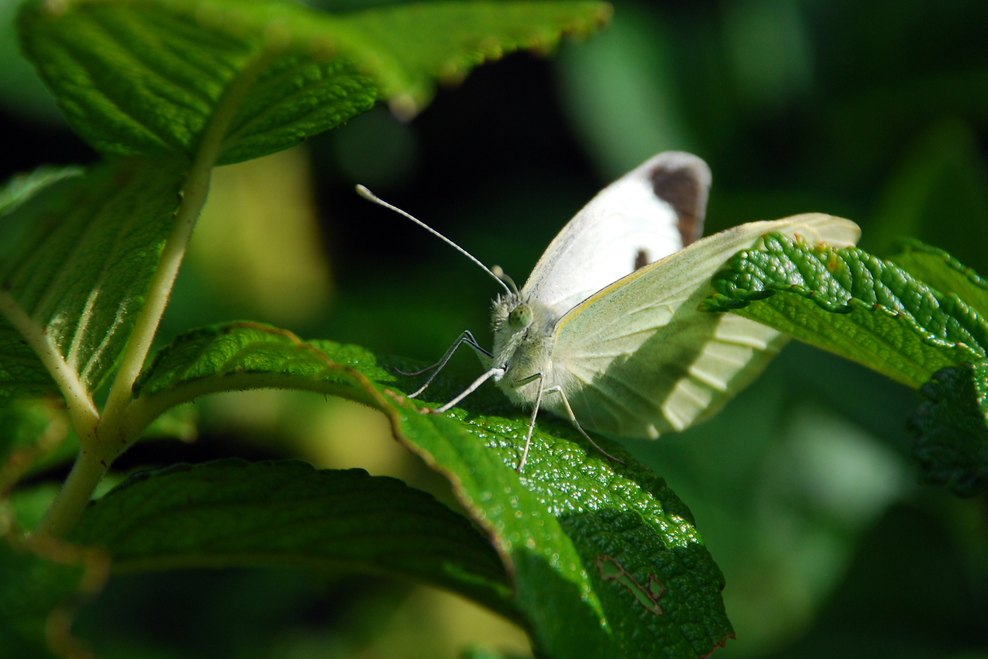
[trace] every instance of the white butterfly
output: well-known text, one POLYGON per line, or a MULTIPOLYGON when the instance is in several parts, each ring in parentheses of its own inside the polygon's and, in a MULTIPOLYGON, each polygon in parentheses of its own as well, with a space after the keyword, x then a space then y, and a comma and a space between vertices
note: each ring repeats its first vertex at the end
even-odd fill
MULTIPOLYGON (((806 214, 774 221, 748 223, 700 240, 711 174, 701 158, 682 152, 665 152, 654 157, 601 191, 568 223, 550 244, 521 290, 496 267, 490 271, 507 291, 493 302, 494 351, 483 350, 469 332, 464 332, 436 365, 413 375, 435 370, 413 397, 423 392, 459 346, 465 343, 475 350, 487 368, 468 388, 434 412, 446 412, 490 378, 513 402, 533 409, 518 472, 525 466, 538 409, 544 408, 570 420, 591 444, 607 455, 585 432, 584 428, 614 437, 655 438, 666 432, 680 431, 711 416, 736 392, 750 383, 788 338, 771 328, 730 313, 699 312, 699 301, 713 293, 709 279, 734 253, 757 245, 761 237, 772 231, 841 247, 855 244, 861 232, 854 222, 822 214, 806 214)), ((357 186, 362 195, 422 223, 357 186)), ((426 226, 431 231, 488 270, 458 246, 426 226)))

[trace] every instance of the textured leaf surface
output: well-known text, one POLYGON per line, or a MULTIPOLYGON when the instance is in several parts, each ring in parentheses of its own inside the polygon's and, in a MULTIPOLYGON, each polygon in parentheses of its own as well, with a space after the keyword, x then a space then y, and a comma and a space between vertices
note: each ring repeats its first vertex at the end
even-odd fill
POLYGON ((899 251, 890 259, 898 266, 917 279, 945 294, 954 293, 967 305, 982 318, 988 318, 988 282, 971 269, 966 267, 946 252, 918 241, 909 241, 902 244, 899 251))
POLYGON ((99 387, 114 366, 132 329, 135 311, 140 307, 170 228, 182 183, 182 171, 176 164, 129 159, 101 165, 85 173, 56 180, 0 218, 0 397, 58 392, 57 385, 12 318, 20 316, 63 359, 90 393, 99 387))
POLYGON ((377 99, 389 99, 397 113, 411 116, 431 100, 437 78, 457 79, 485 60, 519 48, 547 48, 556 43, 564 31, 587 32, 607 19, 609 9, 602 3, 558 2, 535 3, 507 2, 433 3, 404 7, 380 7, 339 17, 291 3, 235 0, 162 0, 72 1, 34 0, 23 7, 19 20, 22 48, 54 93, 68 121, 78 133, 102 152, 129 155, 160 151, 193 155, 206 127, 218 110, 236 113, 225 135, 218 164, 235 162, 282 150, 370 108, 377 99), (224 97, 237 81, 250 87, 231 107, 224 97))
POLYGON ((370 476, 362 470, 317 470, 300 460, 251 464, 241 460, 225 460, 198 465, 179 465, 158 471, 138 473, 87 508, 73 535, 74 542, 105 547, 113 557, 115 570, 124 572, 181 567, 268 564, 345 567, 412 578, 453 590, 510 616, 510 589, 505 571, 492 547, 466 520, 426 494, 410 488, 395 479, 370 476))
POLYGON ((976 364, 947 368, 935 373, 931 381, 919 389, 926 399, 911 419, 911 426, 918 436, 912 452, 919 462, 926 482, 944 486, 958 496, 969 497, 982 492, 988 484, 988 362, 983 361, 976 364))
MULTIPOLYGON (((610 463, 591 448, 566 424, 541 416, 524 474, 516 474, 528 415, 480 392, 443 417, 424 413, 403 395, 416 387, 419 380, 396 375, 393 369, 412 370, 419 364, 379 358, 360 348, 324 342, 303 343, 289 333, 253 323, 236 323, 188 333, 160 352, 135 385, 135 398, 127 412, 130 423, 139 425, 169 405, 215 391, 275 386, 324 392, 365 402, 387 413, 397 438, 450 480, 458 499, 489 535, 514 580, 516 608, 526 621, 534 642, 548 657, 654 657, 658 646, 667 657, 704 656, 733 634, 721 600, 723 577, 704 546, 689 512, 660 479, 614 444, 602 439, 606 449, 628 461, 627 468, 610 463), (655 601, 645 603, 626 583, 644 584, 655 601), (628 577, 623 584, 611 577, 617 567, 628 577)), ((427 391, 427 400, 444 402, 459 391, 454 384, 440 378, 427 391)))
POLYGON ((101 588, 105 578, 105 560, 98 552, 84 551, 61 543, 47 547, 43 557, 29 551, 5 538, 0 538, 0 641, 0 659, 20 659, 40 657, 67 656, 82 649, 69 634, 71 619, 71 600, 77 596, 91 594, 101 588))
POLYGON ((738 253, 712 280, 717 294, 705 301, 703 308, 712 311, 732 311, 790 334, 796 338, 858 362, 910 386, 919 387, 939 369, 983 359, 988 341, 988 324, 956 295, 945 295, 919 281, 889 261, 883 261, 859 249, 809 245, 801 240, 794 242, 776 233, 765 237, 762 248, 738 253))

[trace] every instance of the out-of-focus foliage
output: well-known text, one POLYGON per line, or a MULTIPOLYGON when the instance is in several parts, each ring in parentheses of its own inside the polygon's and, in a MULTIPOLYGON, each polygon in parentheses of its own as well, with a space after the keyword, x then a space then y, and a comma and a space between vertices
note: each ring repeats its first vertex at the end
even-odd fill
POLYGON ((189 264, 212 287, 214 303, 222 307, 235 308, 246 317, 291 326, 311 320, 323 313, 330 300, 331 282, 326 255, 320 244, 312 178, 308 157, 305 149, 295 148, 258 159, 219 168, 213 172, 209 199, 197 224, 195 241, 190 245, 189 264))
POLYGON ((28 62, 20 56, 15 25, 15 17, 18 4, 18 0, 3 0, 0 4, 0 65, 4 73, 0 77, 0 97, 5 112, 17 114, 35 121, 56 125, 64 125, 64 120, 50 95, 28 62))
POLYGON ((81 548, 59 542, 48 543, 41 551, 30 551, 5 537, 0 542, 0 637, 0 658, 11 659, 18 657, 52 657, 85 656, 88 648, 71 634, 72 611, 84 598, 98 592, 106 581, 108 562, 106 555, 98 550, 81 548))

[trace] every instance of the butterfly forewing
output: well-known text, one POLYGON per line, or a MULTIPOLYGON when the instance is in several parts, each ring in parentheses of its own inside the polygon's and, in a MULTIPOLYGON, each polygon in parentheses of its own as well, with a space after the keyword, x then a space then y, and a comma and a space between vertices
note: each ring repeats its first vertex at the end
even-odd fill
POLYGON ((536 265, 523 290, 523 298, 540 300, 560 316, 602 288, 644 266, 681 249, 700 236, 711 174, 705 163, 691 153, 667 152, 654 157, 600 192, 556 236, 536 265))
MULTIPOLYGON (((655 437, 668 431, 679 431, 713 414, 719 407, 760 372, 785 341, 785 337, 774 330, 730 313, 718 314, 697 311, 700 301, 711 294, 710 278, 734 253, 752 246, 763 234, 778 231, 790 236, 798 234, 811 241, 844 246, 855 244, 859 231, 854 222, 817 214, 743 225, 707 238, 609 285, 566 314, 557 325, 549 383, 563 387, 578 419, 585 427, 616 436, 655 437)), ((558 414, 559 402, 548 399, 544 404, 558 414)))

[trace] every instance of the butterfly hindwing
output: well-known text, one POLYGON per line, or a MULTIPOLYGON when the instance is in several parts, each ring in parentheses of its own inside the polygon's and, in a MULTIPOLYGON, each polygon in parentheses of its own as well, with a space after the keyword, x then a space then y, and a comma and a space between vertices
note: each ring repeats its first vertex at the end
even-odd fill
MULTIPOLYGON (((679 431, 709 416, 760 372, 787 338, 770 328, 735 315, 701 312, 697 308, 701 300, 713 293, 709 279, 734 253, 753 246, 762 235, 774 231, 840 246, 854 245, 860 232, 853 222, 815 213, 769 222, 749 223, 711 236, 605 287, 566 314, 556 326, 549 382, 562 387, 581 425, 614 436, 655 437, 669 431, 679 431)), ((544 405, 559 414, 559 402, 547 399, 544 405)))

